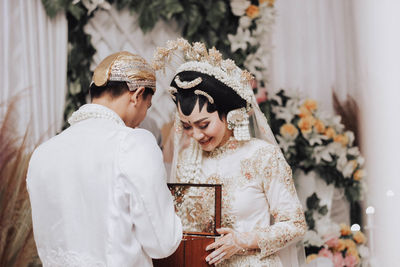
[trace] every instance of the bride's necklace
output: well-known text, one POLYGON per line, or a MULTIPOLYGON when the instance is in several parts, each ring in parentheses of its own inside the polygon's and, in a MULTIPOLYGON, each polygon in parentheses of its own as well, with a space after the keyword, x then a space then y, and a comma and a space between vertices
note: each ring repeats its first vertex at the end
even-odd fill
POLYGON ((116 123, 121 125, 125 125, 121 118, 113 111, 106 107, 101 105, 95 104, 87 104, 83 106, 79 109, 80 110, 75 111, 68 120, 69 124, 72 125, 81 121, 92 118, 98 118, 110 120, 116 122, 116 123))
POLYGON ((216 148, 212 151, 208 152, 205 152, 208 157, 213 158, 220 158, 225 152, 237 150, 235 149, 239 147, 238 146, 243 142, 241 142, 237 140, 232 136, 231 136, 224 145, 221 146, 216 148))

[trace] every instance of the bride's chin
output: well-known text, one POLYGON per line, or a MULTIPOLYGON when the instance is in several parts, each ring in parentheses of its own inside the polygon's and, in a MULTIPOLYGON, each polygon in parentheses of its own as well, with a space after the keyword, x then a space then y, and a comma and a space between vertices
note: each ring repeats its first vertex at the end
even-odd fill
POLYGON ((211 140, 205 144, 198 143, 200 144, 202 150, 208 152, 210 152, 214 150, 215 148, 215 146, 213 146, 213 142, 212 141, 214 140, 211 140))

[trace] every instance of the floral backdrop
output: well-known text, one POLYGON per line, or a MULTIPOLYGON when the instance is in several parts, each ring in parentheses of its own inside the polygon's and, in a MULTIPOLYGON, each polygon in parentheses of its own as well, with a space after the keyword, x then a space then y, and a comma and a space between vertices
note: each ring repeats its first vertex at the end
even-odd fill
MULTIPOLYGON (((256 78, 253 85, 259 105, 268 118, 280 146, 294 173, 299 169, 306 174, 312 171, 318 173, 327 186, 331 185, 343 191, 349 203, 355 203, 361 199, 363 191, 364 161, 357 146, 354 145, 355 134, 345 128, 340 117, 324 112, 315 100, 310 99, 298 93, 285 90, 267 98, 267 92, 269 72, 269 61, 272 50, 271 39, 275 16, 274 0, 206 0, 202 1, 166 0, 141 1, 121 0, 42 0, 49 17, 55 16, 58 12, 65 12, 68 20, 69 53, 68 58, 68 92, 66 100, 65 119, 80 106, 86 103, 91 76, 90 67, 95 50, 91 42, 91 37, 82 30, 98 9, 109 9, 113 5, 118 9, 128 9, 138 15, 138 23, 144 32, 150 31, 159 20, 176 20, 180 26, 182 36, 190 41, 202 41, 209 47, 215 47, 227 57, 231 58, 241 67, 248 69, 256 78)), ((357 266, 368 256, 368 250, 365 245, 366 239, 360 229, 350 230, 348 225, 334 223, 328 216, 329 212, 327 205, 321 204, 324 197, 320 192, 315 192, 306 199, 305 214, 309 229, 304 240, 309 261, 319 257, 329 258, 337 266, 357 266)))

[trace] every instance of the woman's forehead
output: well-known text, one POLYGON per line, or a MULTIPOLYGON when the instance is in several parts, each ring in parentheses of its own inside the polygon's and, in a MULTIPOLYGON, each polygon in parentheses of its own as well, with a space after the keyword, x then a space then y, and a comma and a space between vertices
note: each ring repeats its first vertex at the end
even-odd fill
POLYGON ((204 118, 211 118, 215 116, 215 115, 218 116, 217 111, 210 113, 207 110, 207 105, 203 105, 202 109, 200 111, 199 109, 199 105, 198 100, 197 103, 195 105, 191 114, 187 116, 181 112, 180 106, 178 103, 178 111, 180 119, 185 122, 191 123, 195 122, 204 118))

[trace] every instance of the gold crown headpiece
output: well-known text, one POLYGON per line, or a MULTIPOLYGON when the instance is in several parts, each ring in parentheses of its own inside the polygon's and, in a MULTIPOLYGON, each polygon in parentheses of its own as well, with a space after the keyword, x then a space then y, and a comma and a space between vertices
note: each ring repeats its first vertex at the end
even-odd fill
MULTIPOLYGON (((158 47, 154 55, 152 64, 154 69, 157 70, 165 69, 167 63, 173 67, 173 61, 178 59, 177 68, 175 74, 185 71, 196 71, 213 77, 234 90, 239 96, 245 100, 249 106, 254 95, 251 85, 251 81, 254 77, 246 70, 242 70, 230 59, 222 60, 222 54, 214 47, 207 51, 206 46, 200 42, 195 42, 191 45, 188 41, 182 38, 179 38, 174 41, 168 41, 166 47, 158 47), (183 56, 178 54, 180 51, 183 56)), ((185 83, 185 87, 181 88, 190 88, 202 82, 195 79, 190 82, 180 82, 178 76, 175 82, 185 83)), ((170 92, 171 94, 177 91, 172 89, 170 92)))

